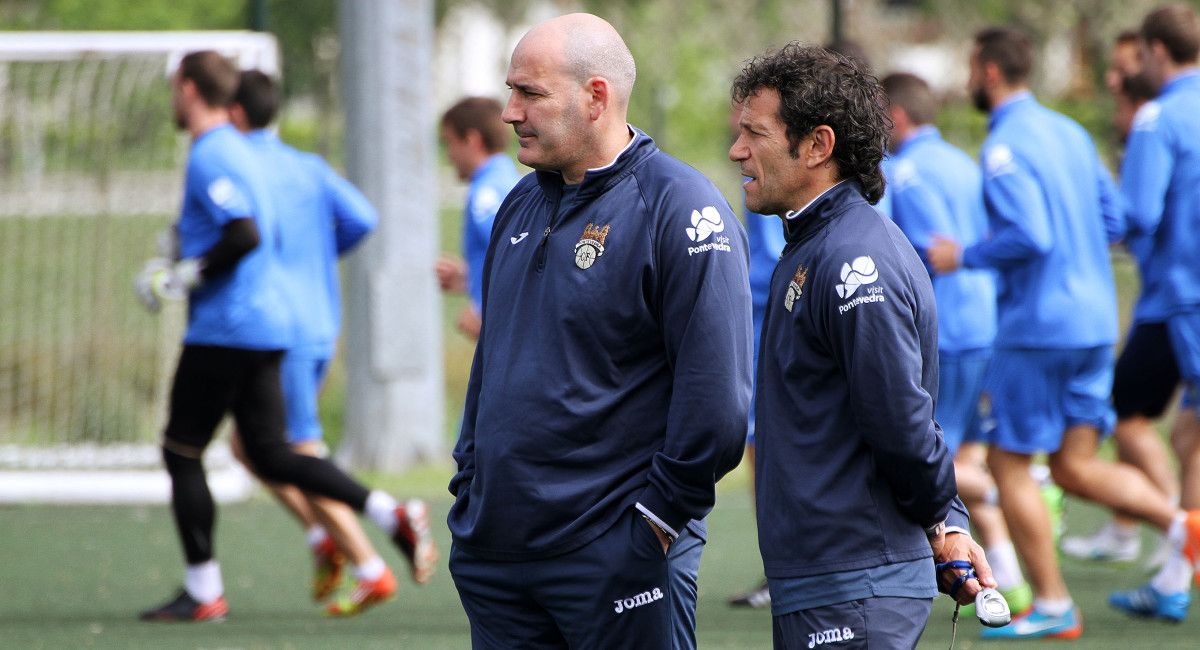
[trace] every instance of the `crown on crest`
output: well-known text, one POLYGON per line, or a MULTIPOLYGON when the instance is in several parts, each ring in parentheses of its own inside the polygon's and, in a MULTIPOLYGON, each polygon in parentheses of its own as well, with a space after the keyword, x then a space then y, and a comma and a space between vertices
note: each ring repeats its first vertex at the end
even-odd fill
POLYGON ((793 277, 793 282, 802 287, 806 280, 807 272, 807 268, 802 265, 797 268, 797 269, 793 277))
POLYGON ((595 240, 602 246, 604 245, 605 239, 610 230, 610 226, 606 225, 602 228, 598 228, 594 225, 596 224, 588 223, 585 228, 582 237, 585 240, 595 240))

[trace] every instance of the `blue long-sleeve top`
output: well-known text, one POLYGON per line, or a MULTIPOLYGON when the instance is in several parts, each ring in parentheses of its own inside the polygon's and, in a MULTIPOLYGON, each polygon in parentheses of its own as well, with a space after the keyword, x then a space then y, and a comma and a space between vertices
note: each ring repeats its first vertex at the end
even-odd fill
POLYGON ((182 258, 203 256, 221 238, 224 227, 233 220, 252 219, 259 237, 259 244, 240 259, 232 271, 206 280, 189 294, 188 322, 184 344, 260 350, 284 350, 294 345, 294 311, 281 288, 283 274, 278 259, 279 230, 278 217, 263 173, 247 140, 229 123, 209 130, 195 139, 190 149, 185 178, 185 188, 177 230, 182 258))
POLYGON ((465 201, 462 237, 462 252, 467 265, 467 293, 477 310, 482 302, 482 273, 487 249, 496 215, 502 202, 521 177, 514 164, 506 154, 498 153, 488 158, 471 176, 465 201))
POLYGON ((946 519, 947 524, 967 529, 967 514, 958 498, 951 455, 934 420, 934 397, 938 391, 937 314, 930 277, 899 227, 868 205, 857 182, 845 180, 787 221, 787 244, 773 278, 763 330, 757 375, 756 418, 756 487, 760 550, 768 578, 801 577, 930 558, 932 553, 923 528, 946 519))
POLYGON ((1135 116, 1121 168, 1121 191, 1125 201, 1130 230, 1128 246, 1138 261, 1142 282, 1141 294, 1135 307, 1134 318, 1140 322, 1161 322, 1174 313, 1193 310, 1200 304, 1200 266, 1195 259, 1200 246, 1200 122, 1200 73, 1190 71, 1174 77, 1165 85, 1157 99, 1144 105, 1135 116))
POLYGON ((749 277, 752 302, 756 324, 760 322, 762 313, 765 309, 769 293, 770 280, 779 257, 786 243, 782 223, 778 216, 755 213, 747 209, 744 213, 749 249, 749 277))
POLYGON ((745 231, 718 190, 697 171, 659 151, 651 139, 636 129, 632 140, 611 165, 588 171, 580 185, 567 189, 560 174, 541 170, 522 179, 500 207, 483 271, 483 325, 472 368, 460 435, 454 451, 458 469, 448 488, 457 497, 447 519, 456 545, 477 556, 500 560, 523 560, 568 552, 596 538, 633 506, 677 532, 706 516, 715 501, 715 481, 737 465, 741 457, 750 398, 751 332, 745 231))
MULTIPOLYGON (((888 185, 892 201, 891 216, 924 260, 934 234, 953 239, 965 247, 980 241, 987 235, 987 220, 982 197, 981 176, 977 164, 965 153, 945 141, 935 127, 926 124, 900 144, 889 169, 888 185)), ((961 269, 951 274, 933 275, 932 281, 937 302, 939 349, 944 352, 959 352, 990 347, 996 334, 996 286, 993 271, 978 269, 961 269)))
POLYGON ((1121 235, 1120 202, 1110 175, 1101 162, 1090 136, 1078 123, 1037 103, 1031 94, 1022 91, 992 111, 989 134, 982 149, 983 193, 991 236, 964 249, 961 262, 965 268, 994 268, 999 274, 997 348, 1054 349, 1078 349, 1112 344, 1116 340, 1117 316, 1115 289, 1107 245, 1121 235))
POLYGON ((286 292, 297 312, 294 349, 303 349, 308 353, 327 358, 332 356, 341 323, 340 284, 337 265, 338 257, 356 246, 378 223, 377 213, 360 191, 340 176, 319 156, 297 150, 283 143, 270 130, 251 131, 247 136, 257 155, 278 216, 280 237, 279 258, 284 274, 286 292))

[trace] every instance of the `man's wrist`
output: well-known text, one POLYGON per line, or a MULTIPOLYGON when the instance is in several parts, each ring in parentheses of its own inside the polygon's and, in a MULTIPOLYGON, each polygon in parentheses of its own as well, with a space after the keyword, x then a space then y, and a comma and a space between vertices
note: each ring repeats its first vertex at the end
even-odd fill
POLYGON ((960 534, 969 537, 971 536, 969 531, 961 527, 957 526, 947 525, 944 531, 946 535, 953 534, 960 534))
POLYGON ((936 537, 945 533, 947 529, 945 520, 939 522, 924 528, 924 531, 927 537, 932 538, 936 537))

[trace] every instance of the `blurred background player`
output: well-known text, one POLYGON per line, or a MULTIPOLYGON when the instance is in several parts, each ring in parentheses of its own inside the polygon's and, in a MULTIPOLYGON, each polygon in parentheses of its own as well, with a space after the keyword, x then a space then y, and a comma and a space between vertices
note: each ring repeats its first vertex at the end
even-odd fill
MULTIPOLYGON (((1192 8, 1181 4, 1155 9, 1144 18, 1141 28, 1143 72, 1161 89, 1158 98, 1144 105, 1135 116, 1121 168, 1121 191, 1125 201, 1131 239, 1149 250, 1139 249, 1144 288, 1138 303, 1166 322, 1166 330, 1184 386, 1184 407, 1172 436, 1183 474, 1181 502, 1186 509, 1200 507, 1200 436, 1196 432, 1194 408, 1197 404, 1197 387, 1200 383, 1200 266, 1196 262, 1196 251, 1200 249, 1200 133, 1200 69, 1196 66, 1200 48, 1200 21, 1192 8)), ((1136 591, 1112 593, 1109 603, 1131 614, 1177 621, 1186 617, 1194 564, 1173 554, 1149 583, 1136 591)), ((1192 562, 1200 549, 1190 548, 1192 562)))
POLYGON ((1104 79, 1106 87, 1112 95, 1117 96, 1121 93, 1121 83, 1141 71, 1141 38, 1138 30, 1123 30, 1116 38, 1111 49, 1109 59, 1109 67, 1105 73, 1104 79))
MULTIPOLYGON (((996 331, 996 287, 993 272, 982 269, 961 269, 949 274, 934 274, 932 280, 938 312, 939 388, 934 414, 953 455, 959 494, 971 514, 971 522, 980 532, 995 579, 1013 612, 1022 612, 1031 605, 1032 593, 1024 579, 1017 556, 998 506, 996 486, 985 467, 986 447, 980 411, 980 397, 996 331)), ((892 163, 888 180, 892 217, 923 259, 934 234, 948 235, 968 246, 986 237, 987 225, 978 166, 968 155, 945 141, 933 124, 937 113, 937 99, 926 82, 913 74, 893 73, 880 82, 890 101, 892 163)))
POLYGON ((1034 453, 1046 452, 1055 481, 1066 491, 1139 518, 1167 532, 1178 553, 1200 532, 1200 518, 1178 510, 1140 470, 1126 464, 1103 461, 1096 454, 1102 434, 1110 430, 1114 418, 1108 402, 1112 384, 1112 347, 1116 337, 1116 295, 1106 244, 1119 235, 1118 202, 1108 175, 1087 132, 1074 121, 1041 106, 1027 89, 1033 63, 1033 49, 1026 35, 1012 28, 990 28, 977 33, 970 59, 969 91, 978 108, 989 113, 989 135, 982 148, 984 197, 992 236, 965 249, 952 241, 936 237, 928 252, 934 270, 943 274, 960 268, 994 268, 1000 272, 998 335, 986 385, 996 426, 988 459, 1012 538, 1027 568, 1035 596, 1033 608, 1006 627, 984 630, 983 638, 1076 638, 1082 634, 1082 620, 1060 572, 1048 513, 1029 470, 1034 453), (1198 526, 1191 535, 1189 521, 1198 526))
POLYGON ((170 82, 176 123, 192 136, 180 217, 176 225, 178 260, 151 260, 135 282, 139 297, 149 309, 158 309, 164 300, 188 299, 188 323, 170 397, 170 411, 162 442, 164 462, 172 482, 171 503, 187 564, 183 589, 170 601, 141 613, 143 621, 203 621, 224 619, 228 611, 220 568, 213 551, 215 507, 206 479, 201 457, 226 412, 233 412, 246 455, 259 475, 269 481, 294 484, 307 491, 341 501, 368 515, 407 554, 429 548, 427 515, 401 508, 390 495, 365 488, 325 459, 297 454, 286 444, 279 367, 283 352, 295 343, 294 325, 296 306, 289 303, 278 259, 280 220, 250 144, 229 122, 228 107, 237 91, 240 75, 232 63, 214 51, 200 51, 184 55, 170 82))
POLYGON ((458 329, 471 339, 478 339, 480 327, 483 264, 495 216, 504 198, 521 177, 512 161, 505 152, 509 143, 511 130, 501 119, 502 107, 498 101, 484 97, 469 97, 459 101, 443 114, 441 122, 441 138, 446 148, 446 153, 460 180, 469 182, 465 203, 462 236, 462 257, 444 255, 436 262, 435 269, 442 290, 467 294, 470 300, 460 313, 457 322, 458 329))
MULTIPOLYGON (((260 71, 244 71, 230 112, 233 124, 246 135, 257 154, 278 215, 281 243, 279 255, 292 304, 303 305, 294 324, 297 340, 284 356, 280 368, 289 443, 298 454, 326 456, 316 400, 336 347, 341 312, 337 258, 355 247, 375 226, 379 217, 369 202, 354 186, 336 174, 320 156, 295 150, 284 143, 267 128, 279 113, 280 93, 276 82, 260 71)), ((353 614, 391 597, 396 589, 396 579, 372 546, 353 511, 343 503, 303 493, 292 485, 267 483, 274 495, 302 523, 315 558, 314 599, 325 600, 337 588, 346 556, 350 559, 357 584, 350 596, 329 606, 328 613, 338 615, 353 614)), ((417 582, 426 582, 433 564, 427 551, 414 566, 417 582)), ((400 507, 417 516, 427 508, 414 499, 400 507)), ((239 457, 251 467, 239 444, 234 444, 239 457)))
MULTIPOLYGON (((747 234, 750 260, 749 277, 752 302, 752 315, 754 343, 753 351, 755 368, 757 367, 762 322, 768 298, 771 278, 780 255, 786 243, 780 219, 774 215, 763 215, 746 209, 743 196, 743 213, 747 234)), ((771 601, 766 578, 753 588, 735 595, 728 600, 730 606, 760 608, 769 606, 771 601)), ((752 505, 754 500, 755 427, 754 411, 751 407, 749 414, 745 459, 743 463, 750 473, 749 487, 752 505)), ((736 134, 738 120, 740 116, 740 104, 734 104, 730 113, 731 130, 736 134)))
MULTIPOLYGON (((1167 449, 1154 423, 1164 415, 1177 389, 1180 378, 1167 333, 1166 318, 1155 287, 1161 280, 1161 261, 1151 255, 1152 239, 1145 234, 1125 233, 1124 246, 1137 261, 1142 287, 1133 311, 1132 322, 1124 346, 1115 366, 1112 399, 1117 418, 1114 433, 1118 459, 1141 469, 1163 493, 1177 500, 1179 487, 1167 449)), ((1136 111, 1158 94, 1158 86, 1147 74, 1140 72, 1139 47, 1141 39, 1137 31, 1124 31, 1113 45, 1110 67, 1105 76, 1106 84, 1114 93, 1114 127, 1122 149, 1127 142, 1136 111)), ((1137 520, 1116 512, 1111 519, 1090 535, 1066 536, 1060 541, 1063 553, 1076 558, 1103 561, 1132 562, 1140 556, 1141 534, 1137 520)), ((1147 563, 1157 567, 1165 561, 1169 545, 1162 542, 1147 563)), ((1195 418, 1176 417, 1176 426, 1184 425, 1195 418)))

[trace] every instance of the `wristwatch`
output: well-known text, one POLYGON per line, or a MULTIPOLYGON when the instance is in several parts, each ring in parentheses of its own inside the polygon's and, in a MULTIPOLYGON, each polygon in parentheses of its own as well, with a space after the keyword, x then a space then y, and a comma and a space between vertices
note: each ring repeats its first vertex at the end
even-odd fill
POLYGON ((944 533, 946 529, 946 524, 944 520, 923 529, 928 538, 934 538, 944 533))

